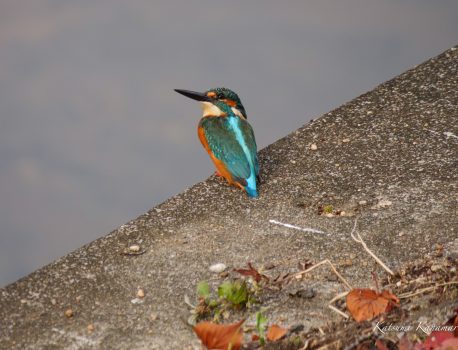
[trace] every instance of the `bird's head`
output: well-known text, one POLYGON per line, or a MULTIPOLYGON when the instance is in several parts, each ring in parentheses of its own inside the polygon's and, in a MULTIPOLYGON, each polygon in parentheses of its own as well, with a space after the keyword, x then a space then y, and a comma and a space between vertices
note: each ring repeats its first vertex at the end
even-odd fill
POLYGON ((204 117, 213 116, 223 116, 231 113, 243 118, 247 119, 245 108, 243 106, 240 99, 236 93, 229 89, 221 87, 223 88, 217 88, 211 89, 203 93, 186 90, 176 89, 175 91, 183 95, 198 101, 202 102, 203 114, 204 117))

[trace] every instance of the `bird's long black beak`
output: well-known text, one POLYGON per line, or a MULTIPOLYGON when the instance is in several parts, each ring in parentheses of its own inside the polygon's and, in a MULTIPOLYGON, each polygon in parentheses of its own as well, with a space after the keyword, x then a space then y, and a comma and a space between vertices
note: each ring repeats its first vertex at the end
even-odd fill
POLYGON ((178 89, 174 89, 176 92, 181 94, 192 99, 203 102, 209 102, 212 100, 207 95, 203 93, 186 90, 178 89))

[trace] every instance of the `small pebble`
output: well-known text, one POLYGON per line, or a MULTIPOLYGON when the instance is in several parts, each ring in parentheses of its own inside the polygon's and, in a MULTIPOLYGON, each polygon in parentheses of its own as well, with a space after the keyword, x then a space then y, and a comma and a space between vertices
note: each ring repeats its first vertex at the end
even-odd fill
POLYGON ((330 274, 332 275, 328 275, 326 278, 328 281, 335 282, 339 279, 338 278, 335 274, 330 274))
POLYGON ((289 294, 292 296, 293 296, 305 299, 311 299, 315 297, 316 295, 316 294, 315 290, 311 288, 306 288, 308 289, 304 289, 298 290, 292 293, 289 294))
POLYGON ((135 244, 135 245, 128 246, 130 247, 128 248, 130 252, 139 252, 140 250, 140 246, 135 244))
POLYGON ((89 324, 87 327, 87 331, 90 333, 92 333, 95 329, 94 325, 93 324, 89 324))
POLYGON ((135 299, 131 299, 131 303, 134 304, 139 304, 143 303, 143 300, 139 298, 133 298, 135 299))
POLYGON ((366 200, 362 200, 357 203, 360 205, 366 205, 367 203, 367 201, 366 200))
POLYGON ((341 260, 339 265, 342 267, 346 267, 351 266, 353 265, 353 261, 351 259, 347 259, 345 260, 341 260))
POLYGON ((343 143, 347 143, 351 141, 350 140, 349 138, 346 138, 342 140, 343 143))
POLYGON ((145 297, 145 293, 143 289, 139 288, 137 291, 137 297, 139 298, 143 298, 145 297))
POLYGON ((158 314, 153 312, 153 313, 150 314, 150 320, 153 321, 157 320, 158 318, 158 314))
POLYGON ((377 203, 376 208, 382 208, 387 207, 392 205, 392 201, 384 199, 383 199, 378 202, 380 203, 377 203))
POLYGON ((264 267, 265 270, 270 270, 276 267, 275 263, 274 263, 270 262, 272 263, 267 263, 264 267))
POLYGON ((399 282, 396 282, 396 286, 399 287, 401 286, 401 281, 397 281, 399 282))
POLYGON ((27 300, 25 299, 21 299, 20 302, 22 304, 26 304, 27 302, 27 300))
POLYGON ((64 315, 68 318, 70 318, 74 316, 73 310, 71 309, 67 309, 64 314, 66 314, 64 315))
POLYGON ((315 144, 311 144, 310 147, 310 149, 314 151, 317 150, 317 145, 315 144))
POLYGON ((432 272, 434 272, 438 271, 442 269, 442 266, 440 265, 432 265, 430 269, 431 269, 432 272))
POLYGON ((51 299, 51 303, 52 305, 56 305, 57 303, 56 299, 52 298, 54 299, 51 299))
POLYGON ((220 273, 224 271, 227 267, 225 264, 221 263, 218 263, 211 265, 209 268, 210 271, 216 273, 220 273))

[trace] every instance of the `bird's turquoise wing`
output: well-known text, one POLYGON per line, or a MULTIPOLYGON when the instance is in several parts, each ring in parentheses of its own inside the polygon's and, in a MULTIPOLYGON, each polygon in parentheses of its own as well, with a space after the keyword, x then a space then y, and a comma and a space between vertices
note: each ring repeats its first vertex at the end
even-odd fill
POLYGON ((207 118, 203 118, 198 125, 203 128, 207 142, 215 157, 223 162, 236 181, 246 184, 246 179, 250 177, 251 173, 249 162, 242 147, 239 143, 233 129, 224 117, 211 117, 207 118))
POLYGON ((253 130, 251 126, 246 120, 242 119, 240 119, 239 123, 240 129, 251 156, 251 160, 255 170, 255 175, 258 176, 259 172, 259 166, 257 154, 257 147, 255 138, 253 130))

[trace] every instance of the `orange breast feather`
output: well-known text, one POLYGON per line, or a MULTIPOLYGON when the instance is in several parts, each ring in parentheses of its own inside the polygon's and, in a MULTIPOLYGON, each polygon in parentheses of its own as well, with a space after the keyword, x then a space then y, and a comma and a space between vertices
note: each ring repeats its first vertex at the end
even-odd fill
POLYGON ((229 184, 234 184, 234 182, 232 176, 223 162, 215 157, 206 139, 204 130, 201 126, 198 129, 198 136, 202 144, 207 151, 216 167, 219 173, 227 180, 229 184))

